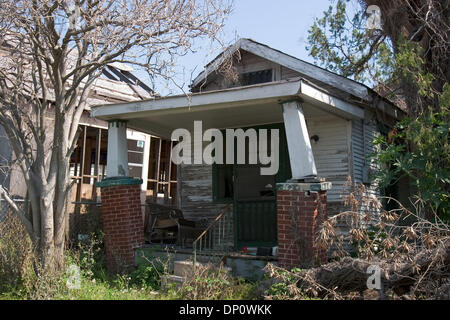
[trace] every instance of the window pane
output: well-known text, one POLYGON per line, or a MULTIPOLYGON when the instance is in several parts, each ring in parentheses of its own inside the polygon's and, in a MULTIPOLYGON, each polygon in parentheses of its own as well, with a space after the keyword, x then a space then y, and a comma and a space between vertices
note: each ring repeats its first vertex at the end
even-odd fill
POLYGON ((241 75, 241 84, 245 86, 245 85, 249 85, 262 83, 271 82, 272 80, 272 71, 273 70, 269 69, 268 70, 264 70, 253 72, 245 73, 241 75))
POLYGON ((216 185, 215 191, 217 192, 215 199, 232 199, 233 195, 233 165, 216 165, 216 180, 215 178, 216 185))
POLYGON ((139 178, 139 180, 142 176, 142 167, 133 166, 129 166, 129 175, 134 178, 139 178))
POLYGON ((236 167, 236 189, 238 197, 237 201, 238 200, 245 200, 266 198, 275 196, 275 179, 273 175, 260 175, 260 166, 251 166, 245 165, 236 167))
POLYGON ((131 163, 138 164, 142 164, 143 162, 143 153, 133 152, 128 152, 128 162, 131 163))

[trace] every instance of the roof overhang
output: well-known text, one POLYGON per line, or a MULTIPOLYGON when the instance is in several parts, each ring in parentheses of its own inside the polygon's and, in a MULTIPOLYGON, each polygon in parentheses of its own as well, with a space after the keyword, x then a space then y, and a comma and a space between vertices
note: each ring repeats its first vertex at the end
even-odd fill
POLYGON ((91 115, 102 120, 127 120, 129 128, 163 137, 170 138, 172 131, 178 128, 193 130, 195 120, 201 120, 203 129, 214 128, 233 128, 283 122, 281 103, 288 100, 297 99, 303 101, 304 111, 307 117, 320 113, 331 113, 347 119, 364 118, 364 109, 360 107, 341 100, 315 88, 301 79, 295 79, 269 83, 187 95, 180 95, 126 103, 96 106, 92 108, 91 115))

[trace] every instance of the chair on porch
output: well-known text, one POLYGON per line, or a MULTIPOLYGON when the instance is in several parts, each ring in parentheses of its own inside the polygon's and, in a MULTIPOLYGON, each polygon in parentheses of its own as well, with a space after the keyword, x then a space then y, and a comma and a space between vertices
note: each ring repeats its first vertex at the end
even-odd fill
POLYGON ((201 222, 193 221, 185 219, 181 210, 177 208, 165 205, 155 203, 147 199, 146 204, 146 211, 148 218, 148 222, 145 231, 149 243, 156 243, 175 244, 184 248, 191 246, 193 241, 205 230, 205 227, 201 225, 201 222))

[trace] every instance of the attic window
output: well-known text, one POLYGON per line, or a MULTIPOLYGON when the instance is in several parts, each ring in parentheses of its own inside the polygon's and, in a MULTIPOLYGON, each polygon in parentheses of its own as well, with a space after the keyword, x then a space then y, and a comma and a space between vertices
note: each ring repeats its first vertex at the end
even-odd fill
POLYGON ((268 70, 263 70, 254 72, 244 73, 241 76, 241 83, 243 86, 256 84, 270 82, 272 81, 272 69, 266 69, 268 70))

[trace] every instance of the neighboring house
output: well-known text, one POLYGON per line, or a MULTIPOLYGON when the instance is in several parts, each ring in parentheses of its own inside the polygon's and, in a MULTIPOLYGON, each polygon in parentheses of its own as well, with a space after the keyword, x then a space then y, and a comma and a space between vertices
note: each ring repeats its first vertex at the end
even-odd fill
MULTIPOLYGON (((101 76, 95 82, 80 121, 81 134, 75 151, 72 156, 70 164, 70 172, 72 179, 76 179, 77 183, 73 189, 71 200, 77 202, 95 199, 98 194, 94 184, 105 177, 108 123, 104 121, 90 117, 90 110, 92 105, 137 101, 154 97, 156 93, 132 74, 133 69, 118 62, 105 67, 101 76)), ((129 156, 130 175, 143 179, 142 189, 147 195, 163 197, 166 202, 171 202, 176 190, 176 169, 170 176, 166 173, 174 167, 170 165, 170 158, 171 142, 148 134, 129 129, 127 133, 129 156)), ((14 164, 14 155, 3 128, 0 125, 0 185, 7 189, 13 198, 24 198, 26 194, 26 186, 22 178, 22 173, 14 164)), ((8 59, 8 47, 4 45, 0 49, 0 58, 8 59)), ((49 121, 53 121, 50 114, 49 121)))
MULTIPOLYGON (((160 200, 166 203, 174 203, 176 188, 176 171, 170 163, 171 142, 165 139, 134 130, 129 129, 127 132, 128 164, 130 171, 130 176, 143 179, 142 190, 148 196, 164 198, 160 200)), ((82 181, 81 188, 79 182, 73 196, 73 200, 77 201, 95 199, 99 194, 99 190, 94 187, 95 183, 102 180, 106 177, 108 134, 108 123, 91 117, 89 111, 94 103, 90 102, 80 122, 82 129, 77 148, 73 153, 70 168, 72 178, 82 181)), ((155 93, 132 74, 130 69, 123 65, 108 66, 102 73, 105 77, 98 79, 93 90, 94 94, 99 96, 110 103, 116 103, 120 101, 138 101, 154 97, 155 93)))
POLYGON ((376 195, 376 185, 370 184, 369 177, 372 166, 367 158, 373 150, 372 139, 378 134, 385 132, 405 113, 366 86, 249 39, 240 39, 207 65, 205 69, 191 84, 192 95, 159 97, 137 102, 95 106, 92 110, 93 117, 106 121, 126 121, 127 127, 170 139, 173 129, 185 128, 192 132, 194 120, 202 120, 203 130, 210 128, 278 128, 280 132, 280 170, 274 176, 261 176, 259 171, 260 165, 231 165, 183 164, 178 166, 178 206, 183 212, 185 218, 195 220, 207 218, 212 222, 226 204, 232 204, 233 208, 231 234, 227 233, 235 249, 247 246, 277 246, 280 237, 279 230, 277 236, 277 204, 275 184, 289 180, 304 181, 321 178, 333 184, 327 195, 327 210, 329 216, 339 212, 342 200, 340 195, 349 175, 355 183, 365 183, 369 193, 376 195))

